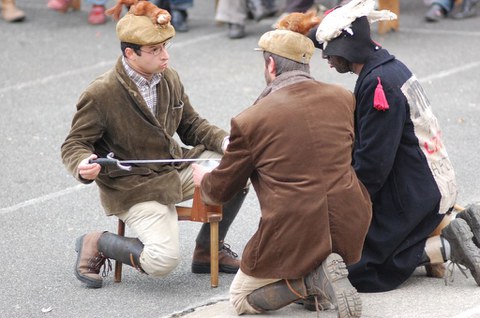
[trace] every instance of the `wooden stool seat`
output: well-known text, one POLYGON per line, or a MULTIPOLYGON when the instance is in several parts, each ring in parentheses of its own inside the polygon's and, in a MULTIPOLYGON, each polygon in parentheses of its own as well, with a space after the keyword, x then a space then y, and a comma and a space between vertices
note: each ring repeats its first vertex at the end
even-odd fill
MULTIPOLYGON (((219 223, 222 219, 222 206, 213 206, 203 203, 200 193, 200 189, 196 187, 194 193, 193 201, 191 207, 177 205, 176 208, 179 221, 189 221, 205 223, 210 223, 210 247, 211 281, 211 287, 218 287, 218 283, 219 265, 218 261, 219 255, 219 223)), ((122 268, 122 263, 116 260, 115 267, 115 282, 121 282, 122 268)), ((121 236, 125 236, 125 223, 119 219, 118 222, 118 227, 117 234, 121 236)))

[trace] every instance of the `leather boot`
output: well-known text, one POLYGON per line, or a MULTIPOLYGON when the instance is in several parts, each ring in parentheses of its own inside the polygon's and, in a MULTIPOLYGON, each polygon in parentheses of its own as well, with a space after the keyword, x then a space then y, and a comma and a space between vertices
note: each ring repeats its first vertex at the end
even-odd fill
POLYGON ((463 0, 463 1, 459 10, 454 10, 454 12, 452 12, 451 17, 455 19, 463 19, 475 16, 476 14, 476 10, 475 5, 477 4, 478 0, 463 0))
MULTIPOLYGON (((237 253, 233 252, 228 244, 220 242, 219 259, 219 272, 234 274, 237 272, 240 266, 240 260, 237 253)), ((196 247, 194 251, 193 259, 192 264, 192 273, 210 273, 210 248, 205 247, 197 243, 196 247)))
MULTIPOLYGON (((232 199, 223 205, 223 216, 222 220, 219 224, 219 271, 227 273, 236 273, 238 270, 240 262, 236 253, 230 250, 230 246, 223 243, 229 228, 239 211, 248 193, 248 188, 245 188, 234 196, 232 199)), ((192 263, 192 273, 210 273, 210 228, 209 224, 203 224, 196 240, 196 249, 195 247, 192 263)))
POLYGON ((140 263, 140 256, 143 250, 144 246, 140 240, 136 238, 130 238, 121 236, 108 232, 104 232, 100 237, 98 241, 98 249, 101 254, 110 259, 112 259, 131 266, 144 273, 140 263))
POLYGON ((5 21, 10 22, 20 22, 24 20, 25 16, 24 12, 20 10, 16 7, 15 0, 2 0, 2 16, 5 21))
POLYGON ((302 299, 308 296, 304 278, 298 278, 300 279, 284 280, 278 281, 255 290, 247 296, 248 303, 256 310, 261 313, 268 311, 277 310, 299 299, 302 299))
POLYGON ((460 264, 466 267, 470 270, 472 276, 480 287, 480 250, 474 243, 472 239, 473 238, 473 234, 466 221, 460 218, 456 218, 449 225, 442 230, 442 235, 449 243, 451 251, 450 261, 454 264, 460 264))
POLYGON ((342 318, 351 317, 360 317, 361 313, 361 300, 355 288, 350 283, 347 277, 348 272, 342 258, 337 254, 331 253, 321 265, 306 277, 293 280, 282 280, 258 289, 252 292, 247 298, 248 303, 257 311, 262 312, 279 309, 299 299, 306 298, 310 296, 327 298, 329 302, 335 305, 338 309, 338 317, 342 318))
POLYGON ((456 217, 460 218, 465 220, 469 226, 471 230, 474 235, 473 240, 477 247, 480 247, 480 205, 478 204, 471 204, 473 205, 468 205, 462 212, 458 213, 456 217))
POLYGON ((75 276, 89 288, 98 288, 102 287, 103 281, 102 277, 99 275, 101 267, 105 264, 106 258, 98 249, 98 241, 103 232, 95 232, 83 235, 76 240, 76 245, 75 249, 78 254, 74 270, 75 276))

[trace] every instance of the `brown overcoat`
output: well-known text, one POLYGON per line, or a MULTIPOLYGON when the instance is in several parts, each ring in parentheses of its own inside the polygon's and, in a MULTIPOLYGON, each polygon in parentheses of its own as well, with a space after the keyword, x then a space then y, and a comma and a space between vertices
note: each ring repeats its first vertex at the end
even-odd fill
MULTIPOLYGON (((78 163, 93 153, 102 158, 112 151, 119 160, 166 159, 196 157, 205 149, 222 153, 221 146, 224 138, 228 136, 227 132, 211 124, 197 113, 190 103, 178 75, 173 69, 167 68, 164 72, 161 80, 157 87, 157 110, 155 116, 149 109, 134 83, 126 74, 120 58, 115 67, 92 82, 79 99, 70 131, 61 148, 62 159, 68 170, 80 181, 84 183, 92 182, 80 178, 77 171, 78 163), (179 142, 172 137, 177 133, 183 143, 194 148, 188 149, 182 148, 179 142)), ((181 185, 178 170, 181 167, 167 164, 157 165, 152 164, 135 167, 130 171, 121 170, 116 167, 104 167, 95 181, 99 186, 102 205, 108 215, 127 211, 134 204, 146 201, 155 200, 163 204, 170 204, 182 201, 181 185)))
POLYGON ((231 120, 230 143, 220 165, 202 180, 202 194, 207 203, 225 202, 241 189, 250 177, 261 207, 261 217, 258 229, 246 246, 242 256, 241 270, 248 275, 263 278, 283 278, 292 279, 304 276, 320 265, 325 258, 333 251, 341 254, 348 265, 360 259, 363 243, 371 218, 371 204, 367 191, 358 180, 351 164, 351 155, 354 138, 353 116, 355 101, 352 93, 338 86, 307 80, 281 88, 271 93, 231 120))

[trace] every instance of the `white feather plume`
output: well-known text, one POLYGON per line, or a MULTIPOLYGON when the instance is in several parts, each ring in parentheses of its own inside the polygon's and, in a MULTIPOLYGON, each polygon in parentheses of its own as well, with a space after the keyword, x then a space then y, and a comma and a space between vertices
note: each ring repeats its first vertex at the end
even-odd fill
POLYGON ((317 30, 316 34, 316 38, 320 43, 327 42, 339 36, 343 30, 351 26, 352 22, 358 18, 363 16, 367 16, 369 22, 372 23, 379 21, 396 19, 397 17, 394 13, 388 10, 380 10, 382 11, 375 10, 375 0, 353 0, 342 6, 332 11, 324 17, 317 30))

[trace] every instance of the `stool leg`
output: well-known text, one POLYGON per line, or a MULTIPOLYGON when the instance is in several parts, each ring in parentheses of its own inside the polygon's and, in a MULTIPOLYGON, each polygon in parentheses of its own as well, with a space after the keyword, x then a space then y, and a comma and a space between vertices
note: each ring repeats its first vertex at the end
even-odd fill
POLYGON ((213 288, 218 287, 219 264, 219 225, 218 221, 210 222, 210 253, 211 275, 211 287, 213 288))
MULTIPOLYGON (((121 282, 122 272, 122 263, 118 261, 116 261, 115 264, 115 275, 114 281, 117 283, 121 282)), ((118 222, 118 226, 117 233, 119 236, 124 236, 125 234, 125 223, 121 220, 119 218, 118 222)))

